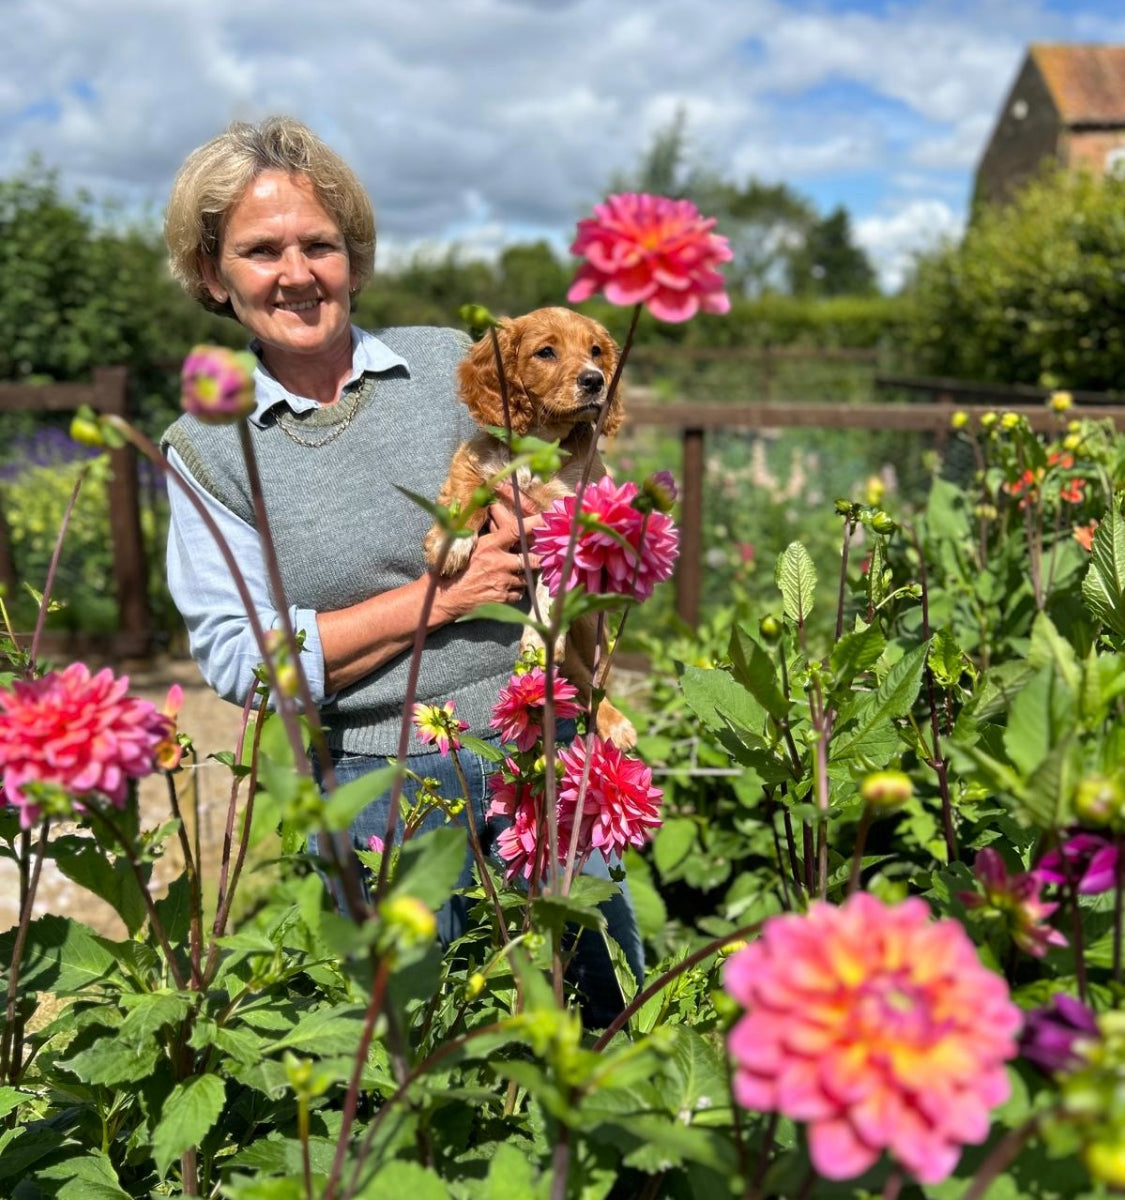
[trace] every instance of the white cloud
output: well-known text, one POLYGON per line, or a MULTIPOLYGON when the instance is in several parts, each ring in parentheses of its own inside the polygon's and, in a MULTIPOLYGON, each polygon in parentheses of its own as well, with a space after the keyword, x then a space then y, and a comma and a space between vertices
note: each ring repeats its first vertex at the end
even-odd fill
POLYGON ((945 239, 958 237, 964 228, 964 216, 941 200, 919 199, 902 202, 885 213, 864 217, 855 222, 854 233, 857 243, 866 250, 877 270, 884 290, 894 291, 902 286, 916 254, 933 248, 945 239))
POLYGON ((965 171, 974 163, 1027 40, 1114 31, 1113 20, 1090 13, 1048 14, 1042 0, 900 0, 874 12, 829 10, 817 0, 435 0, 320 0, 316 5, 280 6, 273 0, 177 0, 2 0, 5 20, 0 55, 0 177, 18 169, 33 151, 96 194, 159 207, 185 154, 231 121, 284 110, 308 121, 353 164, 374 196, 385 243, 413 245, 454 233, 499 246, 510 230, 543 229, 563 242, 611 177, 632 167, 656 131, 685 107, 691 148, 727 177, 786 180, 800 190, 815 182, 825 203, 847 203, 875 241, 905 210, 887 210, 898 173, 912 174, 911 199, 944 204, 950 170, 965 171), (842 81, 855 102, 816 105, 814 89, 842 81), (849 192, 860 173, 882 182, 880 194, 849 192))

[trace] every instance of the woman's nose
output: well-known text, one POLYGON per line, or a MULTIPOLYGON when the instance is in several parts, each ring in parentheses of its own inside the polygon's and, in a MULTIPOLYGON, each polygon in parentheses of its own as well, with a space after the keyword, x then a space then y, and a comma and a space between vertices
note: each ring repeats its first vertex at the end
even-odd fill
POLYGON ((301 247, 290 247, 283 253, 280 264, 279 282, 288 286, 298 286, 309 282, 313 276, 307 259, 301 247))

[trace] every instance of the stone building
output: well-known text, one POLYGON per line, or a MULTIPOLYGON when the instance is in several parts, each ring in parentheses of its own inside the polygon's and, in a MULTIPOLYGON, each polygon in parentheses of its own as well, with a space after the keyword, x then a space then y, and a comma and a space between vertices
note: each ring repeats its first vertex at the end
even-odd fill
POLYGON ((973 202, 1004 201, 1048 159, 1074 169, 1084 168, 1100 173, 1125 170, 1125 46, 1038 44, 1031 45, 999 116, 977 170, 973 202))

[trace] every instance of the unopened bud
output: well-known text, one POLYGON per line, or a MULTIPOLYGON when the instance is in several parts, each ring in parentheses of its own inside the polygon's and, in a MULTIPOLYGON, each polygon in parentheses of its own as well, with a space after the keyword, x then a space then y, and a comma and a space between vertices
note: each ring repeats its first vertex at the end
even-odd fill
POLYGON ((906 773, 896 770, 882 770, 868 775, 860 785, 860 794, 865 803, 874 808, 889 810, 899 807, 907 802, 913 796, 913 787, 911 779, 906 773))
POLYGON ((181 372, 181 397, 183 410, 207 424, 226 424, 248 416, 255 408, 254 371, 257 363, 253 355, 218 346, 201 345, 195 347, 186 358, 181 372))
POLYGON ((408 945, 422 945, 432 941, 436 935, 437 929, 436 920, 433 913, 421 900, 411 896, 398 896, 385 901, 380 908, 380 914, 385 924, 397 939, 408 945))
POLYGON ((289 697, 293 697, 297 695, 299 688, 299 676, 296 666, 290 662, 285 662, 276 667, 276 675, 277 687, 280 694, 289 697))
POLYGON ((776 645, 784 631, 784 623, 771 613, 761 618, 759 625, 759 634, 763 642, 768 646, 776 645))
POLYGON ((886 512, 879 510, 871 518, 871 526, 874 531, 881 534, 888 535, 894 532, 897 528, 897 524, 886 512))
POLYGON ((101 428, 99 420, 92 410, 85 406, 76 413, 70 425, 70 437, 80 444, 103 449, 106 445, 101 428))
POLYGON ((467 999, 473 999, 480 995, 484 988, 486 983, 485 976, 479 972, 475 972, 470 975, 466 981, 464 989, 465 995, 467 999))
POLYGON ((1125 1139, 1111 1137, 1106 1140, 1088 1143, 1082 1150, 1082 1156, 1088 1171, 1093 1178, 1115 1189, 1125 1188, 1125 1139))
POLYGON ((1086 776, 1079 782, 1074 799, 1074 812, 1083 823, 1093 826, 1104 826, 1121 814, 1125 795, 1120 784, 1116 779, 1095 773, 1086 776))

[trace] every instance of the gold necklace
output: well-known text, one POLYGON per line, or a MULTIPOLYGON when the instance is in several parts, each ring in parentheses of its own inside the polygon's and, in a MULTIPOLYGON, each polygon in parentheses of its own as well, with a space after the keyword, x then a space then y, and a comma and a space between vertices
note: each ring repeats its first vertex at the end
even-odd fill
POLYGON ((367 389, 361 385, 354 389, 349 409, 343 419, 334 423, 330 428, 330 432, 324 437, 315 441, 304 439, 287 427, 283 414, 278 415, 276 424, 283 434, 298 445, 308 448, 318 448, 328 445, 339 437, 351 423, 359 408, 362 399, 367 389))

